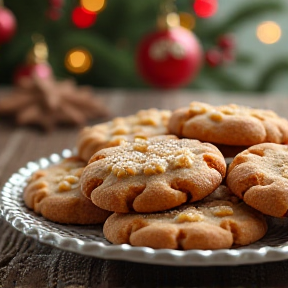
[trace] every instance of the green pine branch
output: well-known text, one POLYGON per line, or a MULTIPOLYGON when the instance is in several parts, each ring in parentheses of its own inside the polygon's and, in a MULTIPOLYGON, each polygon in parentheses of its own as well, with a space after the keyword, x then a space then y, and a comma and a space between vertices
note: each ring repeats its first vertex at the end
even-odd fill
POLYGON ((269 90, 269 86, 270 87, 272 82, 282 73, 287 73, 288 69, 288 61, 283 61, 283 59, 279 59, 276 63, 274 63, 267 68, 266 69, 262 74, 260 77, 258 82, 254 90, 257 91, 261 92, 269 90))
POLYGON ((226 71, 225 67, 214 69, 210 67, 204 67, 202 72, 205 73, 205 77, 209 78, 209 81, 214 82, 216 87, 218 86, 219 87, 220 85, 221 90, 228 91, 243 91, 248 90, 247 87, 232 75, 227 72, 226 71))
MULTIPOLYGON (((133 87, 141 85, 141 81, 137 75, 134 65, 134 58, 130 51, 123 50, 116 47, 98 34, 93 33, 90 31, 82 31, 76 30, 65 34, 62 40, 60 51, 55 46, 55 56, 60 55, 58 57, 62 64, 66 53, 71 49, 77 47, 84 47, 93 55, 94 61, 92 69, 81 77, 81 82, 84 81, 91 82, 98 86, 119 87, 129 86, 133 87), (102 83, 99 86, 98 83, 102 83)), ((58 67, 55 70, 64 69, 65 66, 59 67, 55 61, 54 67, 58 67)), ((52 49, 50 53, 53 53, 52 49)))
POLYGON ((206 29, 201 31, 201 36, 210 39, 214 39, 223 34, 227 32, 231 32, 235 27, 241 24, 267 12, 271 13, 272 12, 278 12, 283 10, 283 6, 280 2, 272 1, 268 3, 258 2, 251 2, 251 3, 240 10, 233 13, 220 25, 215 27, 210 27, 210 29, 206 29))

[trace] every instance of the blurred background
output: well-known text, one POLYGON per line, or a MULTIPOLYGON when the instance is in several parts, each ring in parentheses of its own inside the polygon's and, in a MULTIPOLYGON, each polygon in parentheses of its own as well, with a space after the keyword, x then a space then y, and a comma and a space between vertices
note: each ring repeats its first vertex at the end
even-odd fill
POLYGON ((74 78, 78 84, 87 84, 95 87, 108 88, 181 88, 198 90, 229 91, 270 91, 283 92, 288 90, 288 0, 282 0, 174 0, 76 0, 24 0, 5 0, 0 3, 0 86, 14 85, 22 76, 31 73, 31 69, 36 69, 40 75, 45 75, 50 68, 57 79, 74 78))

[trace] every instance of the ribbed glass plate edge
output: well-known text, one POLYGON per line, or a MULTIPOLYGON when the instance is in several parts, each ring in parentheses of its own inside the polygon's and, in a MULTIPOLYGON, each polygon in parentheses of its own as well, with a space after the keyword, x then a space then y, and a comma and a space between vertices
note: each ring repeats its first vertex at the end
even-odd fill
POLYGON ((248 246, 232 249, 208 250, 193 250, 183 251, 168 249, 154 249, 146 247, 134 247, 128 244, 118 245, 114 245, 108 242, 105 238, 102 231, 102 225, 63 225, 51 222, 36 214, 25 206, 22 198, 23 190, 31 174, 39 169, 45 168, 52 164, 58 163, 62 159, 70 156, 73 154, 71 150, 65 149, 59 154, 55 153, 46 158, 42 158, 36 161, 29 162, 10 177, 1 190, 0 197, 0 208, 2 217, 16 229, 24 234, 37 240, 42 243, 50 245, 54 247, 88 256, 114 260, 123 260, 144 263, 179 266, 224 266, 250 264, 278 261, 288 259, 288 219, 278 219, 270 217, 267 218, 269 227, 268 232, 262 239, 248 246))

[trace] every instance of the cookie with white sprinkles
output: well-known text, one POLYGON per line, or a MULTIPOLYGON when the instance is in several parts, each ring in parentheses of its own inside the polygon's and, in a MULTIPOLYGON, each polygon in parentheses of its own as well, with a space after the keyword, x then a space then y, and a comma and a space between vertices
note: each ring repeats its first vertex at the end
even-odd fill
POLYGON ((155 108, 144 110, 139 110, 136 114, 124 117, 117 117, 108 122, 97 124, 91 127, 87 126, 81 130, 77 138, 77 147, 79 155, 82 159, 88 161, 93 154, 104 148, 118 146, 123 140, 128 141, 132 141, 137 137, 142 137, 146 138, 161 135, 168 134, 167 126, 171 113, 169 110, 159 110, 155 108))
POLYGON ((133 142, 123 142, 120 146, 103 149, 92 156, 88 164, 84 170, 81 179, 82 191, 86 197, 90 198, 92 202, 103 209, 116 212, 128 213, 132 211, 143 212, 150 212, 161 211, 175 207, 185 203, 198 201, 214 191, 220 184, 226 172, 226 165, 224 157, 216 147, 209 143, 202 143, 198 140, 182 139, 156 139, 147 140, 141 139, 137 139, 133 142))

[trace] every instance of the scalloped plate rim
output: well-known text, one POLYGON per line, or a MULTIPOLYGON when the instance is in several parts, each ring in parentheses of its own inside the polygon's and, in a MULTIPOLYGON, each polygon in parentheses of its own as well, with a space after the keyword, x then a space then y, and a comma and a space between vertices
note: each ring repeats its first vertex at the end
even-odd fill
MULTIPOLYGON (((206 250, 188 250, 184 251, 169 249, 155 249, 147 247, 134 247, 128 244, 116 245, 111 244, 107 245, 101 242, 94 240, 85 241, 76 237, 64 236, 56 232, 44 230, 41 226, 31 224, 28 215, 33 219, 38 221, 35 217, 42 218, 32 212, 29 214, 23 212, 24 218, 18 211, 21 207, 13 205, 13 201, 18 201, 12 198, 12 204, 5 206, 5 199, 7 193, 6 189, 18 188, 20 190, 29 176, 22 175, 24 171, 34 172, 37 166, 43 168, 59 161, 63 158, 68 157, 74 153, 68 149, 64 149, 61 154, 52 153, 48 158, 40 158, 37 162, 29 161, 26 166, 19 169, 17 173, 13 173, 1 189, 0 200, 0 211, 3 218, 13 227, 27 236, 32 238, 42 243, 47 244, 53 247, 83 255, 101 258, 108 260, 121 260, 141 263, 176 266, 223 266, 252 264, 278 261, 282 261, 288 259, 288 245, 281 247, 264 246, 258 249, 253 248, 206 250), (18 176, 22 177, 18 185, 11 183, 13 178, 18 176)), ((61 226, 61 224, 55 224, 49 221, 50 225, 54 225, 61 226)), ((71 225, 65 225, 66 228, 71 225)), ((16 195, 10 195, 11 197, 16 195)))

